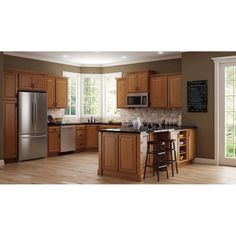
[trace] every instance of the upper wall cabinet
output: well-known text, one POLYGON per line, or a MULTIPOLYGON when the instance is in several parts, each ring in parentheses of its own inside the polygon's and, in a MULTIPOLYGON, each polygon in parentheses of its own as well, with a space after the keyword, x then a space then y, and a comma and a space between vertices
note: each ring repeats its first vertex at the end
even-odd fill
POLYGON ((150 105, 151 107, 160 108, 180 108, 182 105, 182 83, 181 76, 179 75, 154 75, 150 80, 150 105))
POLYGON ((45 77, 44 75, 31 73, 25 72, 20 72, 19 75, 19 90, 42 91, 46 91, 46 82, 45 77))
POLYGON ((127 79, 125 78, 120 78, 118 79, 117 80, 117 108, 125 108, 126 106, 126 101, 127 85, 127 79))
POLYGON ((149 90, 149 78, 150 72, 148 71, 144 71, 146 72, 131 72, 127 73, 127 92, 129 93, 144 92, 148 92, 149 90))
POLYGON ((18 73, 14 71, 4 71, 4 100, 15 100, 17 99, 18 81, 18 73))
POLYGON ((47 77, 47 84, 48 102, 48 108, 66 108, 68 105, 68 81, 66 78, 58 77, 57 78, 53 77, 47 77))

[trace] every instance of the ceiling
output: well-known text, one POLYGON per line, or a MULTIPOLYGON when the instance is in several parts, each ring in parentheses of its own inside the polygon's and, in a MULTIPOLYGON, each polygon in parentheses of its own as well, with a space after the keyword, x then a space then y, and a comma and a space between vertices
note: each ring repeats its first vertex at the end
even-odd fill
POLYGON ((86 52, 82 51, 78 52, 67 52, 69 51, 61 52, 58 51, 54 52, 44 52, 40 51, 36 52, 30 51, 25 52, 4 52, 4 54, 26 58, 34 59, 65 64, 77 66, 81 66, 88 67, 90 66, 95 67, 101 67, 119 65, 129 64, 143 62, 163 60, 169 59, 180 58, 181 56, 181 52, 173 52, 167 51, 169 52, 147 51, 139 51, 133 52, 135 51, 124 52, 120 51, 110 52, 95 51, 91 52, 86 52))

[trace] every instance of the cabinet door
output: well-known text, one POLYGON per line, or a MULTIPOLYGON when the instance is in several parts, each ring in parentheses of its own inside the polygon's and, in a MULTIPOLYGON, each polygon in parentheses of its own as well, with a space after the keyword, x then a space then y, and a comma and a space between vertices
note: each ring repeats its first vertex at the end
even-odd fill
POLYGON ((113 170, 118 170, 118 134, 104 133, 103 132, 102 141, 102 168, 105 170, 110 170, 115 171, 113 170))
POLYGON ((127 78, 127 90, 129 93, 133 93, 138 91, 138 83, 137 74, 135 73, 133 74, 129 74, 127 78))
POLYGON ((58 132, 50 132, 50 131, 49 129, 48 136, 48 153, 52 153, 59 152, 60 150, 60 133, 58 132))
POLYGON ((36 75, 36 74, 32 76, 33 80, 33 86, 34 90, 45 91, 46 91, 46 84, 45 77, 41 75, 36 75))
POLYGON ((182 106, 182 81, 180 75, 176 75, 178 76, 172 76, 168 77, 168 107, 171 108, 177 108, 182 106))
POLYGON ((19 89, 22 90, 32 90, 33 86, 32 75, 31 73, 19 73, 19 89))
POLYGON ((97 150, 98 146, 98 126, 96 125, 87 125, 87 131, 86 138, 87 136, 86 144, 86 148, 94 149, 95 147, 97 150))
POLYGON ((15 100, 17 99, 18 81, 18 73, 16 72, 4 72, 4 99, 11 100, 15 100))
POLYGON ((195 158, 196 154, 196 129, 188 129, 188 144, 187 142, 188 146, 188 158, 189 160, 193 160, 195 158))
POLYGON ((138 92, 148 92, 149 90, 149 77, 147 72, 142 72, 144 73, 140 73, 137 75, 138 79, 138 92))
POLYGON ((47 79, 47 86, 48 102, 48 108, 54 108, 55 106, 55 78, 49 77, 47 79))
POLYGON ((119 137, 119 172, 130 174, 128 173, 133 174, 137 173, 137 137, 136 135, 128 134, 120 134, 119 137))
POLYGON ((127 88, 126 83, 126 79, 124 78, 120 78, 122 79, 117 79, 117 108, 125 108, 126 106, 126 96, 127 92, 126 91, 127 88))
POLYGON ((163 76, 164 77, 154 77, 150 79, 150 103, 151 107, 160 108, 167 108, 167 77, 163 76))
POLYGON ((56 78, 56 98, 55 100, 57 109, 58 108, 66 108, 68 105, 68 83, 67 79, 63 78, 56 78))
POLYGON ((4 160, 10 159, 17 158, 17 112, 16 101, 4 101, 4 147, 4 160))

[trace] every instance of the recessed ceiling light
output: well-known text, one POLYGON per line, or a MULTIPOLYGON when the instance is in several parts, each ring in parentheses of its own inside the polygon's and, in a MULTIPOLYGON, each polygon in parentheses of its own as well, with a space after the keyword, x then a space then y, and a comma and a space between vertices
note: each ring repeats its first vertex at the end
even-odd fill
POLYGON ((158 54, 163 54, 163 52, 161 51, 159 51, 158 54))
POLYGON ((124 59, 128 58, 125 56, 120 57, 123 59, 124 59))
POLYGON ((63 55, 63 58, 67 58, 69 56, 67 55, 63 55))

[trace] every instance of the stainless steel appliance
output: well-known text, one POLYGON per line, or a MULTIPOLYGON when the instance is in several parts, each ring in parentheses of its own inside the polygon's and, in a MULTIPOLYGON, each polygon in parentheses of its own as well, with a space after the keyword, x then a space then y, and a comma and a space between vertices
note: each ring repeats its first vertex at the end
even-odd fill
POLYGON ((128 93, 127 96, 127 107, 148 107, 148 93, 128 93))
POLYGON ((19 161, 35 159, 47 157, 47 93, 33 92, 19 92, 18 103, 19 101, 19 161))
POLYGON ((76 149, 76 136, 75 138, 76 132, 75 125, 62 125, 61 128, 61 147, 60 152, 64 152, 75 151, 76 149))

